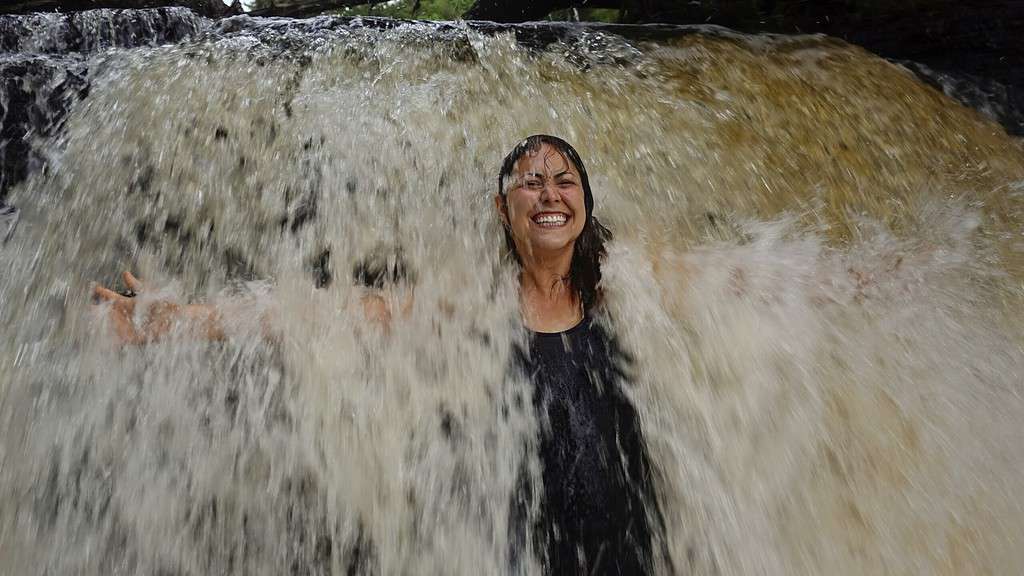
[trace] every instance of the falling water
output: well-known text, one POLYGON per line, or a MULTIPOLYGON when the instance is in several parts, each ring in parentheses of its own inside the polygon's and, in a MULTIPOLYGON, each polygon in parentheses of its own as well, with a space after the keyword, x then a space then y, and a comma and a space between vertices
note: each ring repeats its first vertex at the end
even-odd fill
POLYGON ((15 188, 10 200, 21 209, 20 226, 0 254, 0 568, 4 574, 500 574, 510 572, 509 510, 519 470, 537 468, 529 445, 538 428, 532 415, 508 408, 529 391, 510 368, 512 348, 525 337, 493 207, 498 161, 520 138, 535 131, 561 135, 578 147, 592 176, 598 216, 616 233, 604 279, 610 322, 634 357, 631 389, 653 458, 672 568, 692 574, 1010 574, 1024 571, 1024 398, 1024 147, 996 125, 918 81, 904 68, 827 37, 743 36, 710 27, 655 44, 581 30, 545 47, 524 47, 510 34, 485 35, 464 27, 373 30, 325 18, 304 23, 239 19, 207 27, 192 40, 164 46, 96 51, 85 58, 90 89, 70 109, 62 129, 39 140, 46 167, 15 188), (90 305, 90 282, 113 283, 124 268, 148 282, 139 307, 158 299, 217 303, 225 313, 226 343, 197 343, 182 333, 144 347, 117 347, 102 309, 90 305), (351 268, 381 246, 400 247, 413 272, 414 307, 385 329, 362 318, 351 268))

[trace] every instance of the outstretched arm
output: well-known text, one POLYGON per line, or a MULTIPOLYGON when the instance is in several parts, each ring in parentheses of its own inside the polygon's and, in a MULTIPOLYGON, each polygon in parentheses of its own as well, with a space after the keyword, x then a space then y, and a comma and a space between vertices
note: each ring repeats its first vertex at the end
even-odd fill
MULTIPOLYGON (((94 296, 100 301, 111 303, 109 314, 116 335, 123 344, 140 344, 158 340, 167 335, 175 327, 181 325, 190 333, 204 340, 223 340, 225 336, 221 314, 214 306, 201 304, 182 305, 165 301, 157 301, 150 304, 144 309, 145 317, 137 322, 135 316, 135 309, 138 302, 134 295, 120 294, 98 284, 93 291, 94 296)), ((126 270, 122 275, 125 285, 136 294, 142 294, 145 290, 144 284, 126 270)))
MULTIPOLYGON (((209 304, 193 304, 185 305, 159 300, 145 304, 141 311, 143 318, 137 318, 136 307, 141 304, 135 295, 145 293, 145 285, 127 270, 121 277, 132 294, 121 294, 102 286, 96 286, 93 291, 94 297, 100 302, 110 302, 109 316, 116 336, 121 343, 139 345, 160 340, 176 329, 201 340, 216 341, 226 340, 228 331, 225 327, 234 324, 231 320, 243 310, 248 311, 248 307, 229 306, 219 307, 209 304)), ((366 286, 358 300, 361 314, 369 324, 377 326, 385 332, 389 332, 394 317, 404 318, 410 314, 413 304, 413 290, 394 292, 388 286, 382 287, 366 286)), ((279 336, 270 313, 265 311, 260 313, 259 321, 262 335, 269 340, 276 340, 279 336)))

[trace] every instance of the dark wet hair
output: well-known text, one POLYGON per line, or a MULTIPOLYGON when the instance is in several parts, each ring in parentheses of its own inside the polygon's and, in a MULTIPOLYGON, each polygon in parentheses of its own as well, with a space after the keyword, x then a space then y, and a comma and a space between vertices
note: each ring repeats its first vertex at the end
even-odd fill
POLYGON ((364 258, 355 263, 353 270, 353 280, 355 284, 369 288, 381 289, 387 286, 414 284, 416 279, 415 274, 406 262, 403 250, 399 248, 384 246, 379 246, 373 250, 364 258))
MULTIPOLYGON (((352 268, 352 279, 355 285, 376 289, 382 289, 389 286, 416 284, 416 272, 407 264, 402 248, 381 245, 373 249, 364 257, 356 261, 352 268)), ((333 278, 330 260, 332 251, 328 248, 321 251, 314 260, 312 266, 316 288, 325 288, 331 285, 333 278)))
MULTIPOLYGON (((593 215, 594 201, 586 169, 577 151, 568 143, 562 139, 551 135, 539 134, 530 136, 519 143, 504 159, 498 178, 498 192, 504 201, 506 197, 505 182, 512 173, 517 162, 526 155, 538 151, 544 143, 554 148, 578 170, 584 194, 586 217, 582 231, 575 242, 568 280, 570 286, 577 294, 583 304, 584 310, 588 311, 600 303, 602 295, 600 283, 602 277, 601 264, 607 252, 604 244, 612 238, 612 232, 601 224, 593 215)), ((508 226, 504 226, 504 232, 507 248, 518 264, 522 264, 521 259, 516 249, 514 239, 508 226)))

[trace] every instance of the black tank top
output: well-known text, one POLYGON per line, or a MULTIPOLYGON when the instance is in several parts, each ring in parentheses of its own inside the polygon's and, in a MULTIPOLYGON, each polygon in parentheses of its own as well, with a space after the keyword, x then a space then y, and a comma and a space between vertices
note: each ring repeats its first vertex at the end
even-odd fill
POLYGON ((575 327, 562 333, 532 333, 528 354, 519 349, 518 361, 533 385, 533 404, 540 422, 539 453, 543 486, 538 490, 525 488, 540 499, 540 516, 533 527, 533 541, 548 574, 649 574, 652 566, 652 545, 651 522, 661 525, 651 481, 650 466, 636 411, 623 392, 629 359, 601 325, 588 317, 575 327))

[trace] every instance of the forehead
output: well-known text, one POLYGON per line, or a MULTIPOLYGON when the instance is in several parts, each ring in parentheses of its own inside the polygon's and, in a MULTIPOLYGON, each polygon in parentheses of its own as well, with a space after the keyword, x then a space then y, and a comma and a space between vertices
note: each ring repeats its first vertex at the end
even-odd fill
POLYGON ((550 176, 567 171, 578 175, 578 171, 571 161, 562 153, 551 145, 544 143, 539 149, 529 151, 516 162, 515 172, 521 175, 532 173, 542 174, 550 176))

